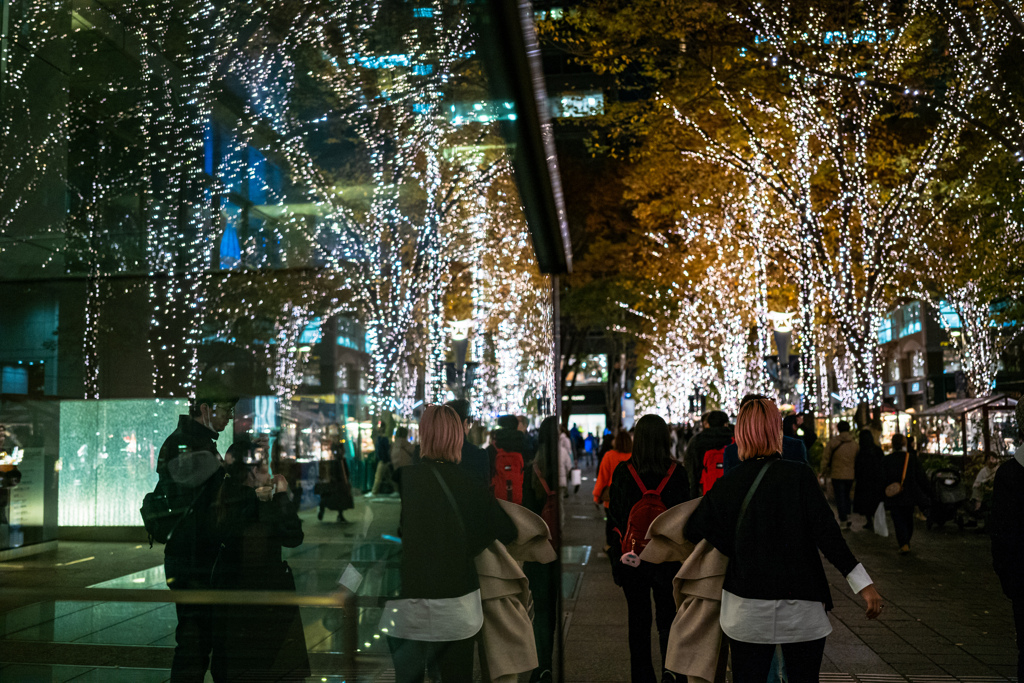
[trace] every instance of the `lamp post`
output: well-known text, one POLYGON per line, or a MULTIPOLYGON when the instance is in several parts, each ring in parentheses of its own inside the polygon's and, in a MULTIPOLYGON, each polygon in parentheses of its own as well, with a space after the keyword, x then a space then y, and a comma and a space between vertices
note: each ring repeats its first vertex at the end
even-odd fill
POLYGON ((792 323, 797 313, 787 312, 774 312, 769 312, 768 316, 773 328, 773 336, 777 350, 777 359, 774 365, 774 373, 770 359, 766 359, 769 373, 774 381, 776 390, 779 396, 780 402, 794 404, 793 395, 798 374, 792 372, 790 349, 792 342, 792 323))
POLYGON ((475 373, 478 363, 465 361, 470 343, 469 334, 473 326, 473 319, 450 322, 451 336, 454 360, 446 363, 446 383, 457 399, 467 399, 475 377, 475 373))

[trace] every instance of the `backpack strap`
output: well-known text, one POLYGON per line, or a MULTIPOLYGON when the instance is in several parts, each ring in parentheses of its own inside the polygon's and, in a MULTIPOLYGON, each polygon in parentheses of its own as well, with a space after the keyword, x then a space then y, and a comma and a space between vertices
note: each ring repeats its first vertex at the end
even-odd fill
POLYGON ((641 491, 641 495, 648 493, 649 491, 645 486, 634 467, 631 463, 627 464, 628 470, 637 484, 641 491))
POLYGON ((657 488, 655 489, 655 493, 660 496, 663 490, 667 484, 676 469, 677 463, 673 462, 668 471, 665 477, 657 488))
POLYGON ((542 486, 547 496, 551 496, 552 492, 542 475, 538 466, 535 462, 533 468, 535 474, 542 486))
POLYGON ((677 463, 673 462, 664 478, 656 489, 647 489, 632 464, 627 465, 628 469, 641 491, 642 495, 653 492, 660 496, 663 490, 677 467, 677 463))

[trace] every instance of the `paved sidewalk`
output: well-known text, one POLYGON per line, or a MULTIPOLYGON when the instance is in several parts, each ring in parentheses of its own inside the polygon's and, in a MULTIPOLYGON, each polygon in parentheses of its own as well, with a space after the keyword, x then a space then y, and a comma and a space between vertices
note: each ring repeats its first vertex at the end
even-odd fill
MULTIPOLYGON (((895 540, 864 531, 844 532, 852 549, 868 570, 886 601, 885 615, 875 623, 864 618, 862 602, 849 589, 844 578, 825 562, 836 606, 831 615, 834 631, 828 639, 822 669, 822 681, 880 683, 911 680, 917 683, 961 680, 976 683, 1005 680, 1015 674, 1016 655, 1012 615, 992 570, 988 536, 970 531, 960 532, 953 526, 927 532, 921 522, 912 543, 914 551, 910 556, 898 556, 895 540)), ((579 493, 567 499, 564 539, 570 547, 564 569, 573 592, 566 594, 565 681, 573 682, 629 681, 629 657, 626 630, 626 606, 621 590, 612 582, 608 558, 603 553, 603 517, 590 498, 594 471, 589 471, 579 493)), ((652 635, 655 662, 659 661, 656 636, 652 635)))

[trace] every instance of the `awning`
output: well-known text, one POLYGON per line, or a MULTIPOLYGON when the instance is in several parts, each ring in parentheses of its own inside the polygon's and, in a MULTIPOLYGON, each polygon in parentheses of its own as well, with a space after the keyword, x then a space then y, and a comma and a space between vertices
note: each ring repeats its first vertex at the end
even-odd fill
POLYGON ((1017 401, 1001 394, 996 394, 986 397, 950 400, 922 410, 917 413, 918 417, 935 416, 959 416, 986 406, 1004 408, 1012 408, 1016 406, 1017 401))

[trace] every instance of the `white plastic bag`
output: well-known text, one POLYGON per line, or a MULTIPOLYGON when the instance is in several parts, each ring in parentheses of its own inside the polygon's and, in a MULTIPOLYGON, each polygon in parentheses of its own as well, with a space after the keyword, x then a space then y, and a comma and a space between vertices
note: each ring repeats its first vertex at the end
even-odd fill
POLYGON ((887 524, 887 520, 885 512, 884 503, 879 503, 873 518, 873 529, 876 534, 883 537, 888 537, 889 533, 887 524))
POLYGON ((570 470, 570 485, 577 487, 581 485, 582 478, 581 477, 581 470, 578 468, 574 468, 570 470))

